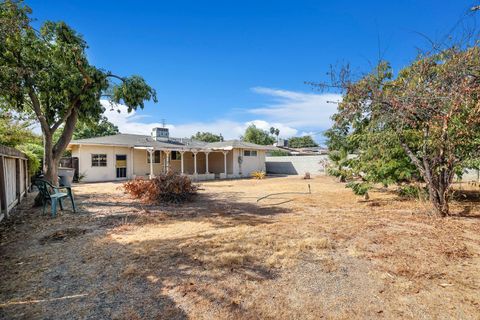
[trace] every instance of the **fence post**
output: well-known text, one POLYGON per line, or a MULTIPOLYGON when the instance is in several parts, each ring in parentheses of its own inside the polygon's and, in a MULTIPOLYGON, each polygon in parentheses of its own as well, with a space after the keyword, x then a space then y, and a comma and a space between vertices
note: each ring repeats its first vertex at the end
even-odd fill
POLYGON ((6 199, 6 182, 5 178, 4 161, 4 157, 0 155, 0 219, 1 221, 4 216, 7 216, 7 207, 8 205, 6 199))
POLYGON ((23 160, 24 167, 24 171, 25 187, 25 197, 27 197, 30 188, 29 179, 28 164, 28 160, 23 160))
POLYGON ((16 194, 17 204, 20 204, 21 200, 21 176, 20 171, 21 159, 17 158, 16 160, 15 158, 15 176, 16 194))

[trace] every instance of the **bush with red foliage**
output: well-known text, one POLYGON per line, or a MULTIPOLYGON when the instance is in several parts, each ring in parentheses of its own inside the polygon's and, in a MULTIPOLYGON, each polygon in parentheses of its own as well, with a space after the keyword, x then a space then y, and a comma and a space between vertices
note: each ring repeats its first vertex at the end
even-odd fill
POLYGON ((190 199, 192 195, 196 194, 198 187, 192 183, 192 181, 187 177, 174 172, 170 172, 163 174, 161 174, 152 179, 148 179, 139 178, 125 182, 123 185, 124 190, 133 197, 150 203, 161 202, 180 203, 190 199))

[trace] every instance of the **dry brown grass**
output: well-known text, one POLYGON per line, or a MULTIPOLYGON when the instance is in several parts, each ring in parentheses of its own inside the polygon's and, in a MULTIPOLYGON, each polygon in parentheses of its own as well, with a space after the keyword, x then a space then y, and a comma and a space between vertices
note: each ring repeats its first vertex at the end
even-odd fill
POLYGON ((212 182, 204 183, 200 194, 194 202, 179 206, 157 206, 140 204, 127 197, 111 183, 83 185, 74 188, 83 215, 61 215, 56 220, 42 217, 27 210, 17 216, 20 220, 1 230, 1 270, 16 270, 1 274, 0 313, 10 318, 59 318, 92 317, 110 319, 141 319, 145 318, 194 319, 317 319, 321 317, 335 319, 368 318, 455 318, 474 319, 480 317, 480 278, 478 270, 480 263, 480 205, 472 195, 476 189, 469 190, 468 198, 452 204, 455 217, 440 219, 428 215, 428 203, 398 199, 393 192, 381 190, 372 191, 369 202, 356 197, 342 185, 327 177, 316 176, 307 181, 294 177, 212 182), (68 225, 86 232, 39 244, 38 239, 49 239, 68 225), (255 201, 269 193, 293 192, 275 195, 259 202, 255 201), (307 190, 307 184, 311 184, 312 194, 299 194, 307 190))

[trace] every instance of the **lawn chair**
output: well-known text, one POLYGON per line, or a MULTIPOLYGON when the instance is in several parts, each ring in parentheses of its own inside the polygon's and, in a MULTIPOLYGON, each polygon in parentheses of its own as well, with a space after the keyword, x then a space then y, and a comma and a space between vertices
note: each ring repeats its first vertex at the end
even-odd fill
POLYGON ((61 210, 63 211, 63 207, 62 200, 64 198, 70 198, 72 204, 73 212, 76 212, 75 204, 72 191, 70 187, 57 187, 53 186, 49 181, 38 179, 33 182, 37 187, 42 198, 43 210, 43 214, 45 214, 45 209, 48 202, 52 203, 51 204, 51 209, 52 217, 56 217, 57 207, 57 202, 59 205, 61 210), (68 192, 59 192, 64 189, 68 192))

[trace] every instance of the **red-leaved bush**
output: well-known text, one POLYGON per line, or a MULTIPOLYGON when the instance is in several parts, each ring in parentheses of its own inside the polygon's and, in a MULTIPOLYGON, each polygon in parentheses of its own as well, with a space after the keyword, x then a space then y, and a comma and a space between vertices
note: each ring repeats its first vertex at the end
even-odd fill
POLYGON ((137 178, 126 182, 123 185, 124 190, 133 197, 150 203, 161 202, 180 203, 190 199, 192 195, 196 194, 198 187, 192 183, 192 181, 187 177, 174 172, 169 172, 164 174, 161 174, 152 179, 137 178))

